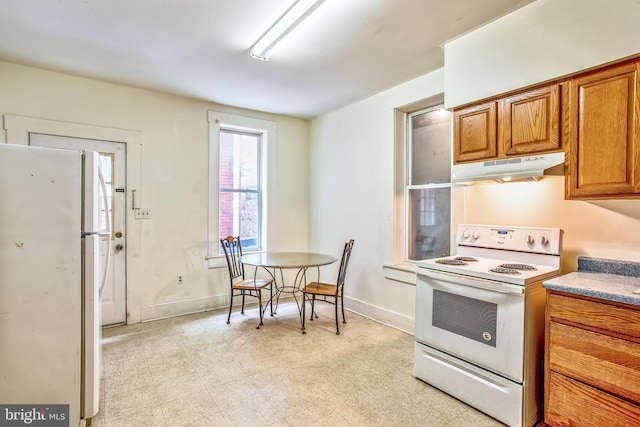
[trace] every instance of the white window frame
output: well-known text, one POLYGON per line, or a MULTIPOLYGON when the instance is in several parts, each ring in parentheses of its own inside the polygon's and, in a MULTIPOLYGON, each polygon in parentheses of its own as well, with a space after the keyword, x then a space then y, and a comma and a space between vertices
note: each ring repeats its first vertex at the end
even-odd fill
MULTIPOLYGON (((410 117, 436 111, 443 109, 444 102, 433 104, 415 111, 407 112, 405 122, 406 129, 405 145, 406 158, 404 167, 405 171, 404 205, 404 221, 405 225, 404 242, 403 262, 413 264, 418 260, 409 259, 408 255, 410 251, 411 237, 409 234, 410 226, 410 194, 411 190, 433 189, 442 188, 452 188, 451 182, 432 184, 413 184, 411 181, 412 172, 411 168, 412 160, 412 142, 411 122, 410 117)), ((433 209, 427 209, 421 212, 419 221, 422 221, 422 214, 431 212, 433 215, 433 209)))
MULTIPOLYGON (((395 129, 394 140, 395 149, 394 198, 394 223, 393 266, 415 266, 415 261, 408 260, 408 191, 413 188, 420 188, 424 186, 408 186, 408 179, 410 156, 408 152, 408 118, 410 114, 423 110, 428 110, 444 103, 444 94, 440 94, 396 108, 394 114, 395 129)), ((432 188, 443 186, 451 186, 451 184, 431 184, 432 188)))
POLYGON ((275 223, 275 205, 274 201, 275 189, 275 155, 277 131, 277 123, 270 121, 209 110, 208 114, 209 130, 209 201, 208 224, 208 246, 207 257, 209 268, 226 267, 224 256, 218 253, 219 241, 219 155, 220 132, 221 128, 261 134, 262 138, 262 165, 261 170, 262 192, 262 246, 264 251, 268 250, 269 242, 273 241, 272 235, 275 223))

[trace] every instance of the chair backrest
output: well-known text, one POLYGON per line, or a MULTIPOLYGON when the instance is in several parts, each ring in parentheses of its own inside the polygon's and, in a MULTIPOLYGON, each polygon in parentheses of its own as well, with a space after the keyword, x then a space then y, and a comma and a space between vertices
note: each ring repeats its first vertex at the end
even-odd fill
POLYGON ((242 249, 240 239, 239 237, 229 236, 223 239, 219 239, 224 251, 228 267, 231 285, 235 281, 233 280, 239 277, 244 278, 244 266, 238 259, 242 254, 242 249))
POLYGON ((338 274, 337 285, 337 289, 341 286, 344 287, 345 278, 348 264, 349 262, 354 241, 355 240, 351 239, 345 244, 344 248, 340 266, 338 274))

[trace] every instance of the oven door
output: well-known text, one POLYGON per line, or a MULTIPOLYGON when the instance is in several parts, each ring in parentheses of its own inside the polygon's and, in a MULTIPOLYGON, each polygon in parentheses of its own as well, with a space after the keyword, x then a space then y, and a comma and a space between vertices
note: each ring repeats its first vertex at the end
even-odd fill
POLYGON ((418 267, 416 306, 416 320, 415 335, 418 342, 487 369, 511 379, 519 383, 523 382, 524 311, 524 287, 483 279, 426 269, 418 267))

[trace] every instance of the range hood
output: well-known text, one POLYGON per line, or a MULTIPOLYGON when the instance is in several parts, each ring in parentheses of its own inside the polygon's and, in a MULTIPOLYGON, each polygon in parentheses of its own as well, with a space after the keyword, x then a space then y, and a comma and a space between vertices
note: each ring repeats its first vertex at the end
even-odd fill
POLYGON ((451 180, 452 183, 458 183, 488 180, 508 181, 510 179, 514 179, 533 178, 546 175, 564 175, 564 166, 565 156, 564 152, 558 152, 505 159, 459 164, 453 165, 451 171, 452 175, 451 180))

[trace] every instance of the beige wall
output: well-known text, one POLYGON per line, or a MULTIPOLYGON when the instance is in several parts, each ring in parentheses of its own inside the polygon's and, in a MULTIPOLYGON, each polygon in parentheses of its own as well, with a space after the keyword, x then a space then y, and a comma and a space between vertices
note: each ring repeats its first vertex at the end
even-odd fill
POLYGON ((564 250, 563 273, 577 270, 577 256, 584 256, 627 260, 640 262, 640 201, 630 200, 592 201, 594 202, 564 200, 564 179, 560 177, 546 177, 538 182, 506 183, 502 184, 494 183, 478 184, 464 188, 465 196, 465 215, 464 222, 470 223, 523 226, 558 227, 564 230, 563 246, 564 250))
POLYGON ((640 47, 640 3, 635 0, 538 0, 489 24, 450 42, 445 45, 445 103, 448 108, 535 84, 639 53, 640 47))
MULTIPOLYGON (((414 313, 415 285, 385 279, 383 264, 393 263, 393 231, 394 215, 394 109, 441 93, 443 89, 443 70, 438 70, 356 103, 314 119, 311 128, 310 169, 310 248, 315 251, 338 254, 347 239, 352 237, 355 241, 348 273, 345 306, 362 314, 407 331, 414 330, 414 313)), ((328 277, 334 280, 335 272, 331 271, 328 277)))
MULTIPOLYGON (((633 0, 538 0, 521 9, 445 45, 445 98, 448 106, 453 106, 575 72, 621 58, 640 54, 640 3, 633 0)), ((564 271, 575 271, 577 255, 617 258, 640 261, 640 201, 615 201, 589 202, 564 200, 562 179, 547 178, 540 183, 476 185, 465 189, 465 222, 469 222, 558 227, 565 229, 564 242, 565 252, 564 271)))
MULTIPOLYGON (((139 250, 130 263, 137 263, 139 272, 130 277, 128 285, 136 296, 128 308, 134 318, 143 320, 228 305, 228 280, 226 269, 209 269, 204 258, 207 252, 208 174, 208 130, 207 111, 214 110, 275 121, 278 127, 276 157, 277 168, 276 219, 275 224, 278 235, 275 250, 306 250, 308 245, 308 180, 307 176, 309 123, 303 120, 231 108, 211 103, 0 62, 0 115, 8 114, 104 127, 139 131, 141 135, 140 187, 139 194, 143 206, 152 210, 152 219, 129 224, 139 228, 139 250), (184 274, 185 284, 180 286, 175 283, 177 274, 184 274)), ((0 141, 4 143, 5 135, 2 131, 0 141)))
MULTIPOLYGON (((363 314, 408 331, 413 331, 415 287, 384 278, 383 264, 393 262, 393 177, 394 109, 445 91, 445 101, 452 106, 510 90, 606 61, 640 52, 639 34, 640 4, 634 0, 539 0, 522 9, 504 17, 445 46, 445 68, 361 101, 314 119, 311 126, 310 241, 312 249, 337 252, 341 242, 352 236, 356 240, 348 279, 347 306, 363 314)), ((546 178, 540 182, 479 185, 454 189, 455 198, 464 200, 453 208, 454 214, 463 213, 461 221, 472 223, 558 227, 564 229, 565 258, 562 271, 574 271, 578 254, 640 261, 640 201, 585 202, 564 200, 562 178, 546 178)))

